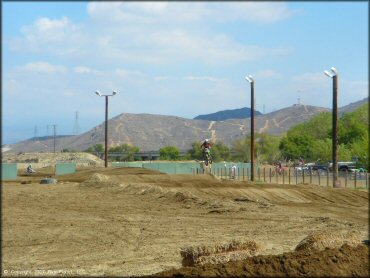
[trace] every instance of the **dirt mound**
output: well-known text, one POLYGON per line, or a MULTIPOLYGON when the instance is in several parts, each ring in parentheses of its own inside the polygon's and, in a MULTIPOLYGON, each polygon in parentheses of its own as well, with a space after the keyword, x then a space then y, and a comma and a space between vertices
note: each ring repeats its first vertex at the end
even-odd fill
POLYGON ((113 186, 117 185, 117 183, 113 181, 112 181, 110 177, 102 174, 96 173, 95 173, 88 179, 80 184, 80 186, 85 187, 98 187, 105 186, 103 187, 109 186, 113 186))
POLYGON ((253 241, 243 241, 233 240, 232 242, 224 244, 216 244, 212 246, 206 246, 188 247, 180 249, 180 253, 183 259, 182 262, 183 266, 204 265, 204 264, 213 263, 213 264, 222 263, 244 259, 253 256, 257 255, 260 249, 260 245, 253 241))
POLYGON ((130 183, 128 184, 120 184, 120 187, 122 187, 124 192, 131 194, 138 195, 149 195, 153 199, 161 199, 165 198, 167 201, 180 202, 185 202, 183 203, 192 202, 196 202, 200 200, 197 196, 189 192, 183 191, 179 189, 171 189, 163 187, 159 185, 152 184, 138 183, 130 183))
POLYGON ((307 250, 324 250, 327 248, 339 248, 345 244, 347 244, 351 246, 355 246, 361 243, 361 238, 357 233, 353 232, 348 232, 344 233, 338 232, 314 232, 305 238, 299 243, 295 249, 296 251, 307 250))
POLYGON ((104 161, 93 154, 81 152, 73 152, 69 153, 21 153, 17 154, 11 153, 5 153, 2 158, 2 162, 15 163, 33 163, 34 168, 50 166, 60 162, 68 162, 75 163, 79 166, 102 166, 104 163, 104 161))
POLYGON ((364 244, 360 244, 354 247, 346 244, 340 248, 320 250, 305 250, 290 252, 279 255, 256 256, 243 260, 217 264, 207 264, 200 266, 189 266, 170 270, 159 273, 153 275, 153 277, 284 277, 288 276, 297 277, 320 277, 324 276, 337 277, 369 277, 369 246, 364 244))

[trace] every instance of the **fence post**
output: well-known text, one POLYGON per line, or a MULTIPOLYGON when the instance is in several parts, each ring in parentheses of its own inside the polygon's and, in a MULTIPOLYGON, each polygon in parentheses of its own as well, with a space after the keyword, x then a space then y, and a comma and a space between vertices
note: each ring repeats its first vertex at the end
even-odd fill
POLYGON ((259 166, 257 170, 258 172, 258 179, 260 182, 260 170, 259 166))
POLYGON ((243 165, 243 182, 245 179, 245 167, 243 165))
POLYGON ((270 169, 269 173, 269 177, 270 183, 271 185, 271 174, 272 172, 270 167, 269 171, 270 169))
POLYGON ((354 172, 354 186, 355 190, 357 187, 357 174, 356 176, 357 172, 355 170, 354 172))
POLYGON ((319 186, 321 185, 320 180, 321 175, 321 171, 319 168, 317 172, 318 176, 319 186))
POLYGON ((278 178, 279 174, 276 168, 274 169, 276 178, 276 184, 278 184, 278 178))
POLYGON ((303 183, 302 181, 303 185, 305 182, 305 170, 302 166, 303 170, 302 168, 303 179, 303 183))
POLYGON ((266 182, 266 178, 265 171, 266 168, 264 166, 263 172, 264 182, 266 182))
POLYGON ((296 182, 296 186, 298 183, 298 172, 299 174, 298 169, 299 168, 295 169, 296 182))
POLYGON ((312 184, 312 170, 311 167, 309 172, 310 174, 310 184, 312 184))
POLYGON ((284 169, 282 170, 283 176, 283 186, 285 183, 285 170, 284 169))
POLYGON ((346 169, 345 176, 345 189, 347 186, 348 172, 346 169))
POLYGON ((327 169, 327 186, 329 186, 329 169, 327 169))
POLYGON ((290 178, 291 174, 291 167, 289 167, 288 176, 289 174, 288 178, 289 182, 289 186, 291 182, 290 181, 291 176, 290 178))

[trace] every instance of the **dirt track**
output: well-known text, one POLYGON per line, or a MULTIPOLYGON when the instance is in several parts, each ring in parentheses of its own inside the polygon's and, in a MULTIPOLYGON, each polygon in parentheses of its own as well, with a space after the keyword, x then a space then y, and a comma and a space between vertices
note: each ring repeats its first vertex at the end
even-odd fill
POLYGON ((95 168, 80 170, 76 174, 57 177, 58 185, 43 185, 38 183, 42 177, 51 173, 51 169, 45 168, 39 176, 22 177, 16 182, 2 182, 3 195, 2 200, 3 218, 2 269, 9 275, 85 275, 113 275, 124 276, 147 275, 181 267, 180 247, 211 244, 215 242, 225 242, 235 239, 250 239, 262 244, 261 255, 275 255, 294 250, 300 241, 313 231, 354 231, 364 240, 368 239, 368 192, 349 189, 333 189, 307 185, 252 185, 246 182, 219 181, 210 176, 166 175, 144 169, 113 169, 95 168), (28 180, 30 184, 20 184, 28 180))

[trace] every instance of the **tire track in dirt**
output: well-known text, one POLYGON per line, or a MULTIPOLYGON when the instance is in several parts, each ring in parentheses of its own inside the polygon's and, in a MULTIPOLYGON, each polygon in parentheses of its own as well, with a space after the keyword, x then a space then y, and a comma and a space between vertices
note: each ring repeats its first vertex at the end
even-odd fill
POLYGON ((234 181, 222 181, 207 175, 167 175, 145 169, 91 167, 79 171, 75 174, 62 176, 63 182, 56 185, 48 186, 38 184, 40 177, 28 177, 32 184, 3 183, 3 267, 10 269, 86 269, 84 275, 105 276, 141 276, 176 267, 181 267, 180 248, 185 246, 202 245, 211 245, 216 242, 238 239, 251 239, 265 244, 262 255, 279 254, 293 250, 301 240, 313 231, 354 231, 364 239, 368 230, 368 192, 348 189, 335 189, 309 185, 271 185, 234 181))

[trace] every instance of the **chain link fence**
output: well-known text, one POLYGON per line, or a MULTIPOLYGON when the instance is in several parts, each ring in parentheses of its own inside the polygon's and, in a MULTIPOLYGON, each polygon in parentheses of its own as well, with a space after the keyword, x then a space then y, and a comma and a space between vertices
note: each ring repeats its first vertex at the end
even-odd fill
MULTIPOLYGON (((289 167, 281 169, 273 167, 261 167, 256 169, 254 177, 255 182, 274 184, 311 184, 329 187, 333 187, 333 173, 327 170, 321 170, 315 171, 303 169, 299 167, 289 167)), ((369 183, 369 172, 361 172, 339 171, 336 187, 359 189, 368 189, 369 183)), ((212 167, 211 172, 213 175, 221 179, 226 179, 238 181, 251 181, 251 172, 249 167, 241 167, 237 165, 230 167, 212 167)))

